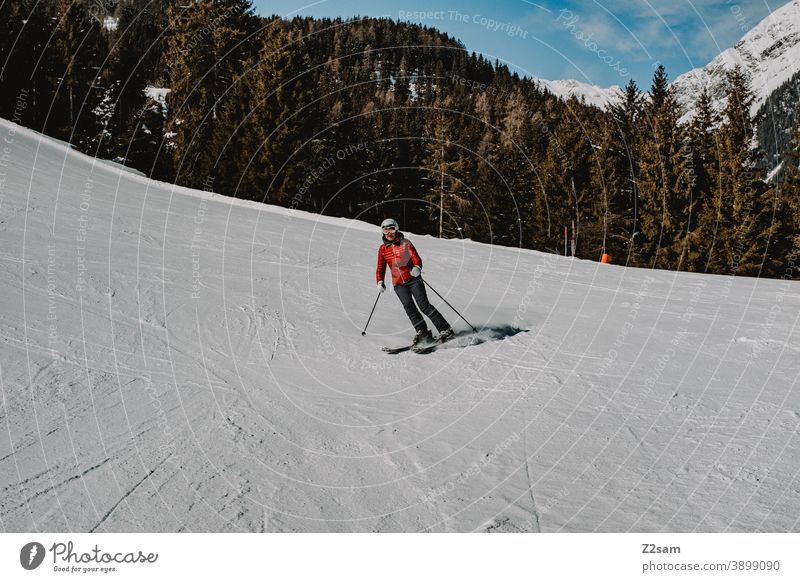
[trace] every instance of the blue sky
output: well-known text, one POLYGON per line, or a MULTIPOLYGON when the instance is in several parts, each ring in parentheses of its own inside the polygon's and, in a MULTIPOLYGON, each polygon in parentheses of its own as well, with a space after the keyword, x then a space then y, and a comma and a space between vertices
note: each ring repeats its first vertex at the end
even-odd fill
POLYGON ((692 68, 704 65, 720 52, 737 42, 744 33, 786 2, 758 0, 594 0, 578 1, 524 0, 453 0, 449 2, 438 0, 254 0, 260 14, 324 16, 381 16, 433 26, 461 40, 468 49, 499 59, 523 74, 550 79, 576 79, 601 86, 624 85, 631 77, 643 88, 648 88, 656 63, 664 63, 671 79, 692 68))

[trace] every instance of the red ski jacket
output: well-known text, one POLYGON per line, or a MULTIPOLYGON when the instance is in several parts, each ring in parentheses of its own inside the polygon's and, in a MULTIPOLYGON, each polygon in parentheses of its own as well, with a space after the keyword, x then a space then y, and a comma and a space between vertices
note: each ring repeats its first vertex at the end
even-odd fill
POLYGON ((411 269, 415 266, 422 267, 422 261, 413 244, 405 238, 403 234, 398 231, 395 239, 392 243, 384 237, 383 243, 378 250, 376 276, 378 284, 383 281, 387 265, 389 266, 391 272, 393 285, 402 285, 411 279, 411 269))

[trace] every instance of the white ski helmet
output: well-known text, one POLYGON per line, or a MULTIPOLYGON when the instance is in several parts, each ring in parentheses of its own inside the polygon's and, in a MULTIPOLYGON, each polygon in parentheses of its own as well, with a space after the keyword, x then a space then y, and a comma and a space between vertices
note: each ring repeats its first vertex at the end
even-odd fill
POLYGON ((387 218, 382 222, 381 226, 382 230, 384 228, 390 228, 394 226, 395 230, 399 230, 399 226, 396 220, 391 218, 387 218))

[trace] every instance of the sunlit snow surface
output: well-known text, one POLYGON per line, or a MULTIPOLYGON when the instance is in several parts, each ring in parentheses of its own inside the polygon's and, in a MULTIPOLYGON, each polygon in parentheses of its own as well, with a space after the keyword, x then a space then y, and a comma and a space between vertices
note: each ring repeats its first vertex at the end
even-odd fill
POLYGON ((413 332, 391 290, 381 297, 366 336, 360 335, 375 298, 374 268, 380 233, 368 223, 320 217, 171 187, 88 157, 3 121, 0 166, 0 394, 0 526, 5 531, 799 531, 800 506, 799 286, 789 282, 648 271, 467 242, 409 235, 423 255, 428 282, 480 329, 476 337, 432 292, 428 293, 459 331, 456 341, 429 355, 385 355, 380 346, 405 344, 413 332))

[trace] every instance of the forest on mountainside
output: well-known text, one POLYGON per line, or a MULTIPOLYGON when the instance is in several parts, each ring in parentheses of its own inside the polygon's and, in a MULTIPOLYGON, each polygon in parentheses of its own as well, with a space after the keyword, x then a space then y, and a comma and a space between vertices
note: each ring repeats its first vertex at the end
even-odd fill
POLYGON ((198 0, 190 4, 167 0, 21 0, 0 4, 0 17, 9 31, 0 39, 0 116, 68 142, 82 152, 137 168, 155 179, 296 209, 375 222, 392 215, 409 231, 564 253, 564 228, 576 242, 576 257, 595 260, 607 252, 616 264, 719 274, 798 278, 795 266, 800 245, 800 128, 796 119, 788 138, 781 182, 765 181, 766 152, 756 145, 756 125, 749 112, 752 95, 746 75, 738 69, 729 72, 727 107, 716 113, 707 94, 697 95, 696 116, 685 126, 664 67, 658 67, 646 92, 630 81, 619 101, 603 111, 574 98, 564 101, 497 61, 491 62, 435 28, 377 18, 335 19, 260 17, 248 0, 198 0))
POLYGON ((797 73, 772 92, 764 104, 759 108, 754 117, 757 129, 756 133, 759 145, 764 151, 767 157, 768 167, 776 167, 781 166, 777 174, 778 179, 782 180, 785 175, 782 164, 786 166, 787 155, 791 150, 793 134, 792 130, 800 123, 800 73, 797 73))

